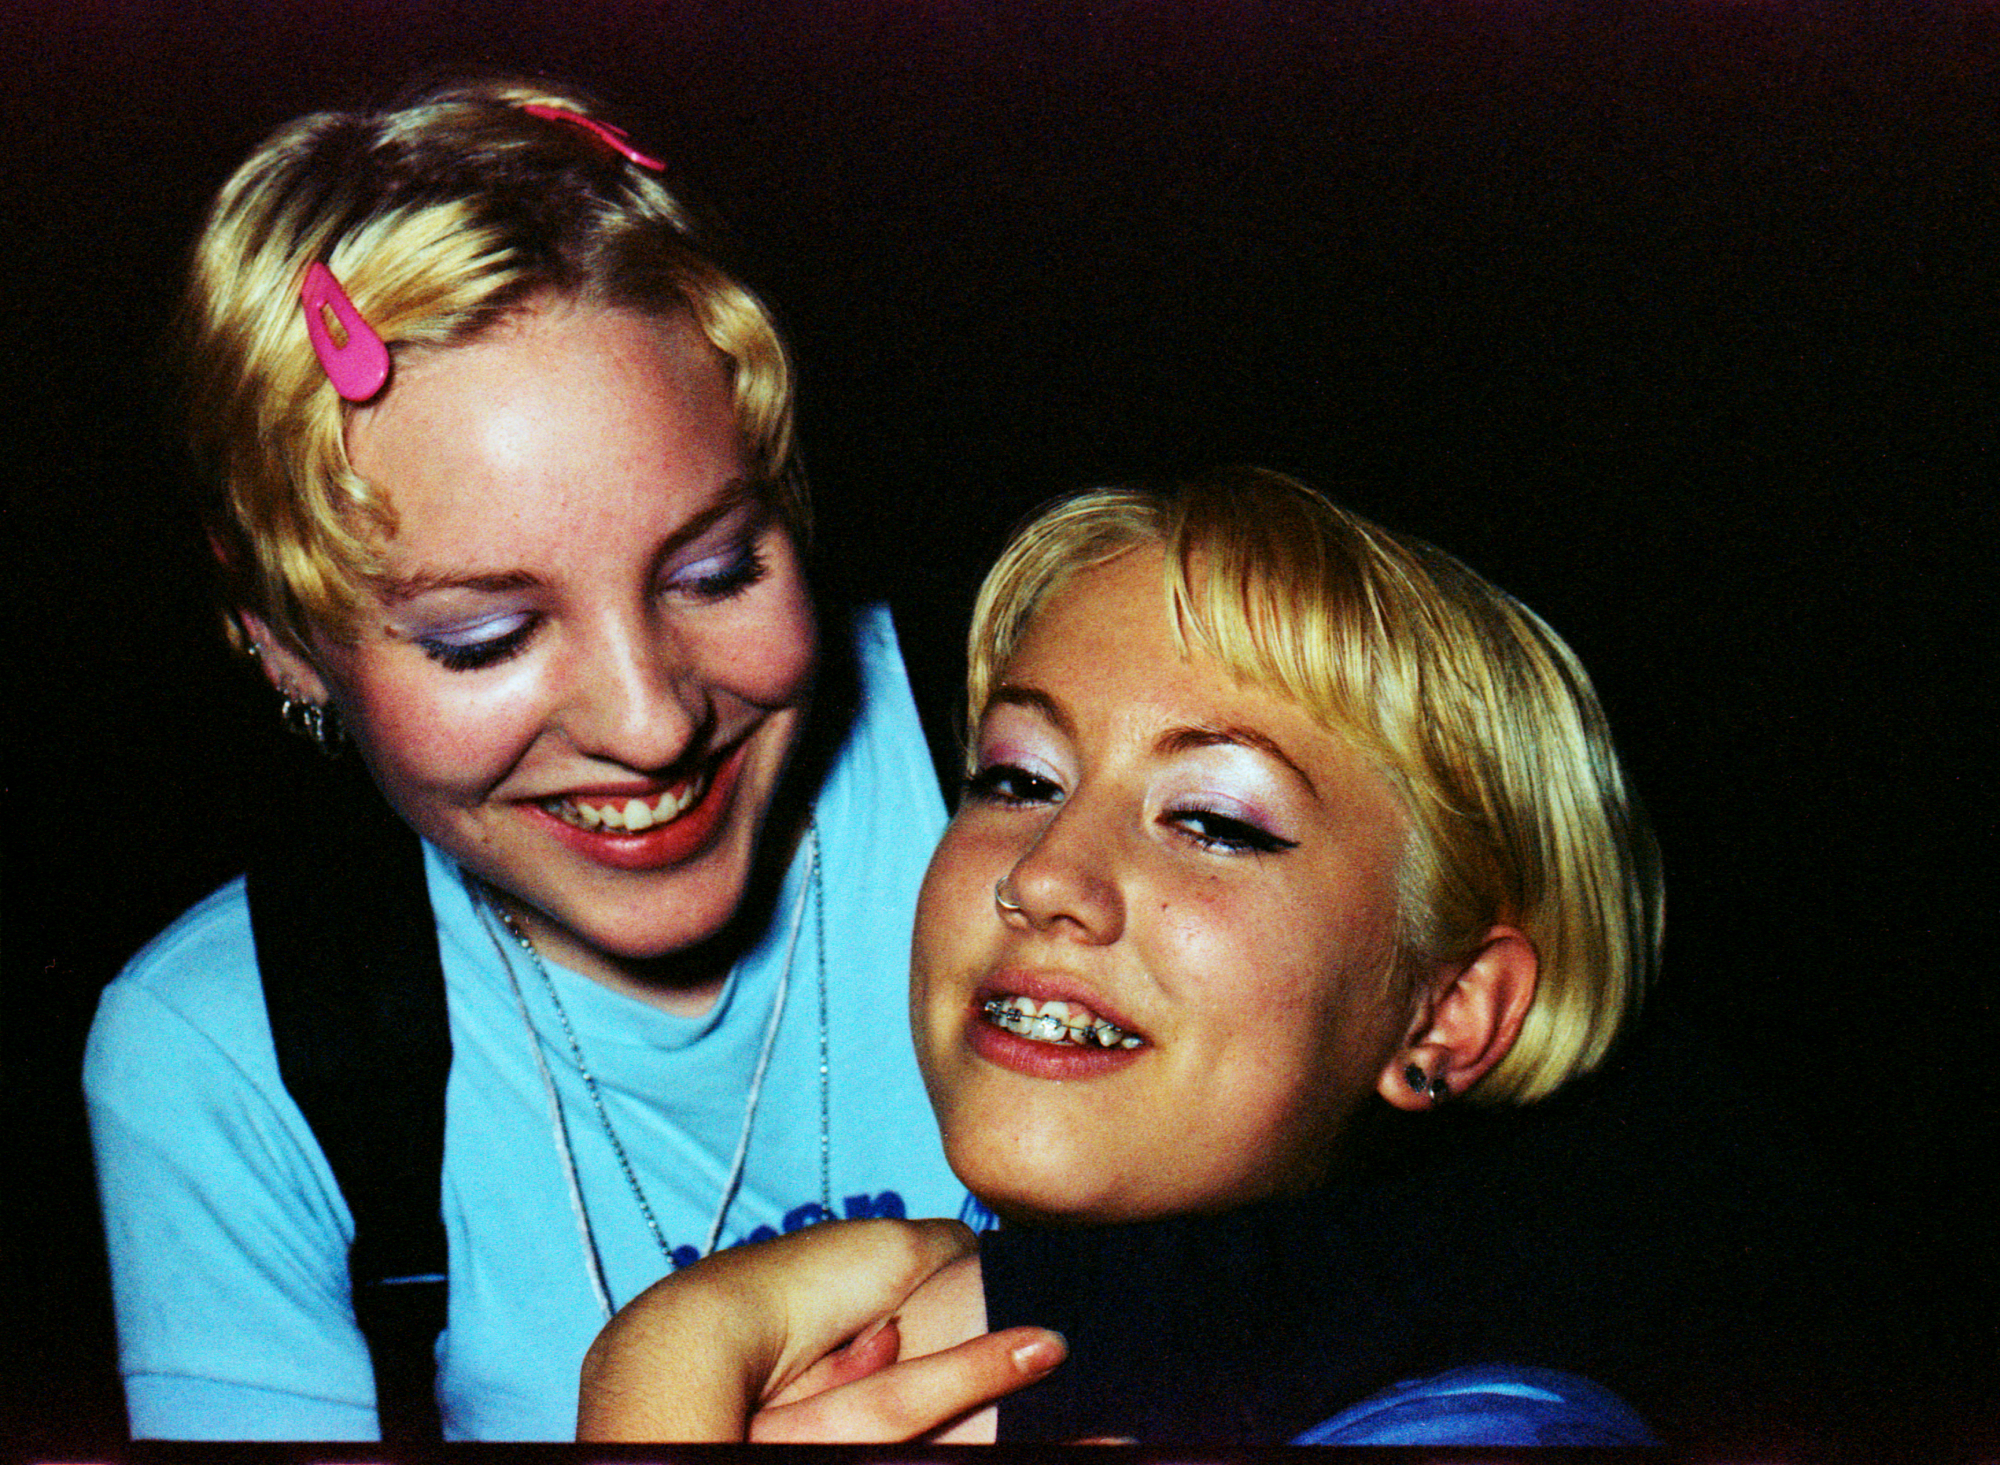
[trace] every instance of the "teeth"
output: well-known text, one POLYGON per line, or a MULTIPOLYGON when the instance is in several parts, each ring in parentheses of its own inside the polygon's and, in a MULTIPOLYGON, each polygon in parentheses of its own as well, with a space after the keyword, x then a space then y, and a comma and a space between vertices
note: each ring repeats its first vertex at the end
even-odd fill
POLYGON ((1143 1039, 1098 1016, 1082 1005, 1056 1000, 1038 1004, 1034 999, 1022 996, 990 999, 981 1008, 984 1017, 1005 1031, 1030 1040, 1058 1044, 1128 1049, 1143 1046, 1143 1039))
POLYGON ((636 833, 673 821, 700 800, 709 786, 705 773, 677 789, 669 789, 653 799, 629 798, 622 803, 593 803, 562 799, 547 800, 542 807, 572 826, 587 830, 601 829, 636 833))

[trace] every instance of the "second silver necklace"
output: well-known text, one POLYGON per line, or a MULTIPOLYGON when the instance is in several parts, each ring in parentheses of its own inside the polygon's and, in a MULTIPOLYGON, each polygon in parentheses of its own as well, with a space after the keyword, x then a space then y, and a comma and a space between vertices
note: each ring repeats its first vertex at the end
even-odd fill
MULTIPOLYGON (((747 1095, 742 1129, 701 1254, 710 1255, 718 1244, 724 1220, 742 1180, 763 1085, 788 998, 789 984, 807 904, 815 910, 818 1013, 820 1129, 819 1157, 823 1215, 832 1218, 830 1163, 830 1049, 822 865, 816 822, 809 822, 807 832, 808 869, 790 924, 786 954, 772 1008, 747 1095)), ((525 931, 486 891, 475 890, 476 902, 489 909, 530 959, 558 1018, 575 1068, 646 1225, 670 1272, 675 1266, 672 1250, 609 1114, 597 1079, 586 1061, 573 1026, 545 963, 525 931)), ((582 1196, 574 1155, 553 1077, 547 1068, 516 972, 497 936, 489 930, 511 985, 530 1040, 550 1108, 552 1128, 568 1184, 594 1291, 607 1320, 615 1309, 603 1275, 602 1262, 582 1196)))

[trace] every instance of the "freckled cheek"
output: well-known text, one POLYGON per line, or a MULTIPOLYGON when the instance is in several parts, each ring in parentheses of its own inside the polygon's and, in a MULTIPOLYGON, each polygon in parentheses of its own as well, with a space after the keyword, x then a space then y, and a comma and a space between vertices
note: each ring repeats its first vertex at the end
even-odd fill
POLYGON ((801 702, 808 693, 816 666, 816 645, 810 638, 785 647, 772 658, 763 677, 748 699, 760 705, 774 708, 791 707, 801 702))
POLYGON ((911 1005, 911 1032, 919 1069, 941 1122, 949 1120, 956 1111, 965 1057, 958 1041, 962 1023, 962 999, 955 984, 942 979, 940 973, 946 969, 946 953, 937 953, 932 961, 919 956, 912 964, 911 1005))
POLYGON ((534 688, 503 683, 442 696, 429 689, 390 685, 365 687, 350 705, 359 715, 358 737, 384 775, 402 783, 426 786, 442 792, 477 795, 512 769, 535 739, 541 720, 534 688))
POLYGON ((1336 1022, 1341 1002, 1339 957, 1301 928, 1270 911, 1232 912, 1220 901, 1197 908, 1182 905, 1164 925, 1153 964, 1158 978, 1197 1013, 1207 1042, 1216 1050, 1235 1049, 1244 1074, 1296 1072, 1302 1059, 1310 1063, 1336 1022))
POLYGON ((1180 975, 1196 994, 1215 993, 1219 1001, 1246 984, 1246 975, 1261 969, 1257 953, 1269 944, 1271 931, 1254 910, 1247 911, 1225 890, 1201 887, 1176 890, 1156 889, 1148 893, 1145 904, 1151 910, 1159 962, 1180 975))
POLYGON ((750 705, 773 710, 797 705, 807 696, 817 664, 818 647, 814 621, 802 602, 795 613, 761 618, 749 626, 721 627, 703 642, 701 678, 711 687, 750 705))
POLYGON ((993 882, 1000 876, 986 873, 995 867, 991 851, 979 840, 970 836, 962 819, 949 826, 933 857, 920 890, 913 946, 918 964, 932 971, 948 968, 981 928, 990 901, 993 882))

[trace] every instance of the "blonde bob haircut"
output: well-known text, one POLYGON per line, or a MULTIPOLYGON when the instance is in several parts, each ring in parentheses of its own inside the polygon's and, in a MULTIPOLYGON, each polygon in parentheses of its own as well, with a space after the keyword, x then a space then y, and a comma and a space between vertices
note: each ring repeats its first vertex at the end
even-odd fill
POLYGON ((198 239, 173 344, 186 382, 185 416, 208 533, 222 569, 233 639, 244 645, 235 611, 252 610, 301 648, 313 632, 346 639, 394 519, 381 493, 353 470, 344 445, 350 406, 334 391, 311 346, 298 293, 309 265, 324 262, 392 355, 470 342, 537 298, 550 295, 659 318, 690 318, 725 362, 745 449, 778 514, 803 544, 809 526, 804 484, 793 447, 791 370, 770 312, 699 243, 686 210, 654 171, 629 161, 584 127, 521 110, 529 102, 594 117, 588 98, 534 82, 497 80, 438 88, 392 110, 309 114, 276 130, 222 187, 198 239))
POLYGON ((1536 995, 1516 1044, 1469 1096, 1489 1102, 1532 1102, 1600 1063, 1658 965, 1664 903, 1655 844, 1627 789, 1604 717, 1587 675, 1565 643, 1534 613, 1442 551, 1348 513, 1308 487, 1271 472, 1232 468, 1166 488, 1107 488, 1055 503, 1017 533, 981 587, 969 640, 969 710, 975 726, 1037 607, 1078 572, 1142 544, 1165 548, 1164 600, 1183 654, 1215 659, 1244 683, 1286 698, 1371 760, 1399 791, 1411 829, 1400 877, 1398 996, 1409 997, 1427 969, 1473 956, 1491 925, 1509 923, 1527 935, 1540 959, 1536 995))

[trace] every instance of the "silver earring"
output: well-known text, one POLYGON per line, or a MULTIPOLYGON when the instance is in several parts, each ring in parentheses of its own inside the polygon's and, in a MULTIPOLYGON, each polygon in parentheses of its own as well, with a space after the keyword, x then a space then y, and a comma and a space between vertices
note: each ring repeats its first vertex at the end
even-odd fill
POLYGON ((1402 1072, 1406 1084, 1415 1093, 1427 1096, 1432 1104, 1441 1103, 1450 1097, 1450 1089, 1447 1080, 1441 1076, 1434 1078, 1429 1077, 1421 1066, 1410 1062, 1402 1072))
POLYGON ((280 714, 282 723, 288 731, 309 741, 326 757, 335 758, 340 753, 343 736, 337 714, 330 704, 318 703, 296 697, 288 690, 281 690, 280 714))
POLYGON ((1007 877, 1003 877, 994 884, 994 897, 997 907, 1005 914, 1020 914, 1023 907, 1017 902, 1008 900, 1006 892, 1007 877))

